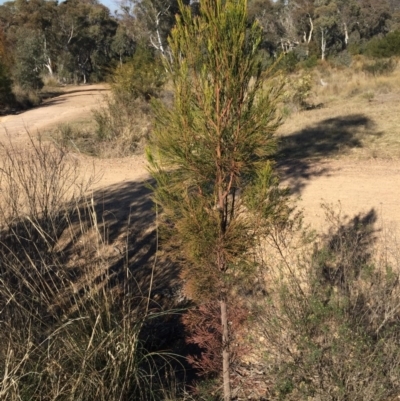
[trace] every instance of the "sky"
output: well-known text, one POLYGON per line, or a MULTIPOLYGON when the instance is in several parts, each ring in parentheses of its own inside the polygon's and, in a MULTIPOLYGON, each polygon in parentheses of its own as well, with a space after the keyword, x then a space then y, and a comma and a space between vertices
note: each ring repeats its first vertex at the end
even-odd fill
MULTIPOLYGON (((117 2, 114 0, 99 0, 100 3, 103 4, 110 9, 111 14, 114 14, 114 11, 118 9, 119 8, 117 2)), ((0 0, 0 2, 2 1, 4 0, 0 0)))

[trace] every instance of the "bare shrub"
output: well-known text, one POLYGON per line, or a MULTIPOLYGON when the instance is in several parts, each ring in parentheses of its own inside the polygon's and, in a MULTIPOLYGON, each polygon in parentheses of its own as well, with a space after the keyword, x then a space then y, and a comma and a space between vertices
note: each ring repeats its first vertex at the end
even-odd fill
POLYGON ((76 205, 92 182, 81 179, 77 160, 64 148, 57 147, 50 143, 43 142, 41 138, 35 139, 29 134, 29 146, 22 148, 14 145, 10 137, 7 144, 0 144, 0 150, 2 154, 2 160, 0 166, 0 185, 2 190, 0 194, 0 214, 1 224, 11 230, 16 229, 18 225, 29 225, 31 234, 35 232, 37 237, 42 239, 51 250, 68 220, 65 213, 70 209, 71 204, 76 205))

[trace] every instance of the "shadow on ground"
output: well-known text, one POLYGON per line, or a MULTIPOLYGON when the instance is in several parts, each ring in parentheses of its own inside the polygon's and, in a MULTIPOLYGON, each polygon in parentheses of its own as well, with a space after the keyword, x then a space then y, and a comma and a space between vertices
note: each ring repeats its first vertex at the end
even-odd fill
MULTIPOLYGON (((162 256, 156 257, 158 242, 156 230, 156 213, 150 186, 155 184, 153 180, 131 181, 101 189, 92 194, 99 226, 106 243, 113 245, 115 253, 115 258, 110 259, 106 274, 109 287, 124 287, 122 283, 128 281, 130 283, 129 292, 137 292, 138 306, 147 303, 147 298, 150 294, 150 314, 155 314, 144 325, 141 335, 146 344, 146 350, 155 352, 167 349, 176 355, 184 355, 188 352, 198 352, 197 347, 188 347, 185 342, 185 334, 181 319, 182 312, 189 304, 185 297, 182 297, 182 281, 179 277, 180 270, 179 265, 162 256), (159 311, 167 311, 166 315, 157 316, 159 311)), ((184 358, 177 357, 175 363, 175 373, 178 381, 191 379, 194 373, 184 358)))
POLYGON ((383 134, 376 131, 376 126, 373 120, 362 114, 352 114, 349 115, 326 119, 314 125, 308 126, 300 130, 284 136, 280 138, 280 143, 277 155, 278 167, 282 178, 287 181, 293 193, 301 193, 302 189, 307 185, 307 181, 316 176, 329 175, 329 168, 320 160, 327 158, 345 154, 354 149, 363 147, 364 141, 368 136, 380 136, 383 134))
MULTIPOLYGON (((180 287, 179 268, 170 261, 161 258, 155 259, 157 244, 157 237, 155 227, 155 209, 151 198, 150 181, 131 181, 96 191, 85 207, 81 209, 80 217, 76 216, 73 225, 79 223, 78 219, 92 222, 95 217, 99 230, 99 234, 106 245, 110 248, 111 252, 106 272, 102 271, 100 281, 106 276, 111 286, 117 286, 129 276, 131 282, 136 283, 136 290, 139 297, 147 297, 150 292, 156 308, 175 296, 180 287), (95 216, 93 213, 94 206, 95 216)), ((74 251, 76 240, 64 248, 65 255, 71 255, 74 251)))
POLYGON ((0 116, 17 115, 24 114, 24 113, 33 109, 43 108, 63 103, 71 97, 84 96, 88 96, 88 92, 108 92, 108 89, 100 89, 92 88, 89 86, 78 89, 65 92, 62 90, 57 90, 57 89, 39 94, 43 102, 38 105, 26 106, 16 104, 12 107, 8 108, 0 108, 0 116), (75 94, 74 96, 68 96, 71 94, 75 94))
POLYGON ((341 217, 341 214, 330 207, 326 207, 326 212, 327 222, 330 226, 329 233, 322 237, 322 241, 324 245, 324 249, 314 254, 314 259, 318 261, 321 276, 321 280, 331 286, 337 286, 343 290, 349 291, 349 286, 351 282, 359 278, 361 271, 369 266, 372 260, 372 253, 377 240, 377 234, 380 230, 375 227, 377 220, 377 211, 373 208, 365 213, 361 213, 357 214, 351 218, 347 217, 341 217))
MULTIPOLYGON (((141 319, 147 316, 140 330, 140 337, 146 350, 155 353, 168 350, 173 354, 170 365, 174 367, 174 380, 180 383, 194 376, 184 357, 189 350, 185 342, 185 333, 181 318, 182 311, 188 306, 188 301, 180 295, 182 283, 179 277, 179 267, 166 258, 159 257, 156 261, 157 240, 155 219, 156 215, 149 187, 150 181, 132 181, 98 190, 79 207, 66 208, 50 226, 55 226, 54 242, 39 234, 36 227, 47 227, 47 221, 36 220, 33 225, 28 218, 0 229, 0 287, 2 319, 5 315, 12 319, 15 330, 24 330, 25 319, 16 320, 15 304, 35 325, 35 341, 41 346, 68 319, 68 325, 75 320, 88 319, 90 308, 106 314, 104 299, 107 299, 107 312, 112 316, 121 316, 117 313, 128 305, 133 319, 141 319), (13 302, 3 297, 3 293, 12 294, 13 302)), ((164 357, 153 361, 162 372, 166 365, 164 357)))

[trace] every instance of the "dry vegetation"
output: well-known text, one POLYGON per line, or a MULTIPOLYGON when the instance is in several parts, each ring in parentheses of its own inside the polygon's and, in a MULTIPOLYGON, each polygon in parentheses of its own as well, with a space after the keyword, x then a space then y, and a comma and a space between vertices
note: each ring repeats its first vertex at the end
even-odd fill
MULTIPOLYGON (((7 401, 28 400, 174 400, 181 399, 218 400, 213 374, 199 382, 193 396, 180 391, 183 359, 176 363, 176 355, 161 353, 160 348, 181 352, 184 347, 179 316, 164 311, 179 303, 171 289, 176 285, 178 273, 165 255, 158 261, 154 259, 156 240, 148 191, 143 187, 128 187, 106 194, 88 196, 92 178, 83 180, 77 160, 64 145, 85 146, 85 137, 74 126, 60 127, 60 148, 30 137, 30 145, 24 151, 8 143, 2 145, 2 164, 0 170, 0 272, 0 344, 0 398, 7 401), (133 197, 137 197, 132 213, 118 214, 118 210, 131 207, 133 197)), ((303 228, 299 215, 290 225, 271 230, 268 241, 258 248, 259 277, 252 290, 237 295, 252 310, 244 329, 240 331, 232 381, 237 399, 389 401, 400 394, 400 305, 399 301, 400 247, 395 234, 383 227, 377 228, 375 211, 345 219, 335 207, 327 206, 326 235, 318 235, 303 228)), ((322 107, 300 111, 299 105, 290 104, 289 116, 280 130, 282 141, 278 156, 293 158, 355 158, 367 161, 371 158, 398 158, 400 154, 397 105, 400 99, 400 67, 388 75, 372 76, 363 70, 364 60, 356 60, 352 69, 336 68, 323 64, 309 74, 312 87, 306 103, 322 107), (300 132, 299 138, 284 139, 293 132, 300 132)), ((113 149, 126 151, 126 136, 113 138, 113 149)))
MULTIPOLYGON (((0 340, 3 345, 0 351, 0 396, 2 400, 97 400, 157 399, 166 398, 169 373, 172 365, 163 354, 150 349, 159 337, 148 334, 157 328, 161 337, 164 331, 158 327, 164 322, 161 303, 150 302, 150 295, 159 282, 154 275, 154 230, 138 229, 138 220, 124 227, 120 233, 112 227, 115 222, 102 207, 108 201, 86 196, 94 178, 89 173, 84 180, 76 157, 66 150, 30 137, 30 145, 21 150, 10 142, 2 145, 2 163, 0 169, 0 250, 1 260, 0 299, 1 321, 0 340), (141 271, 135 271, 139 263, 141 271)), ((174 321, 172 313, 168 320, 174 321)), ((168 360, 173 361, 174 357, 170 355, 168 360)))
MULTIPOLYGON (((320 64, 315 70, 308 72, 303 71, 300 75, 310 76, 312 87, 306 100, 310 108, 317 106, 316 110, 296 111, 287 118, 279 131, 285 143, 285 137, 293 132, 303 132, 305 136, 310 136, 317 146, 319 141, 322 145, 330 146, 336 150, 331 154, 335 157, 352 157, 360 159, 379 158, 391 159, 400 157, 400 138, 398 134, 398 105, 400 101, 400 64, 393 61, 394 71, 380 75, 374 75, 365 71, 365 66, 373 63, 359 56, 350 68, 342 67, 334 67, 328 64, 320 64), (326 85, 322 86, 321 79, 326 85)), ((317 158, 324 154, 310 144, 311 139, 298 151, 301 152, 303 147, 309 150, 307 157, 317 158)))

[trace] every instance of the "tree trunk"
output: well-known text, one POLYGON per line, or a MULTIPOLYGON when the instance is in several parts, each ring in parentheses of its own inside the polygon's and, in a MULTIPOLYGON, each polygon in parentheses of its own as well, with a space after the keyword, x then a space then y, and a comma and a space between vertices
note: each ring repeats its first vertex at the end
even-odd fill
POLYGON ((230 363, 229 340, 228 320, 227 311, 227 307, 226 302, 224 299, 220 301, 221 313, 222 335, 222 349, 223 371, 223 385, 224 401, 231 401, 230 375, 230 363))
POLYGON ((47 62, 46 64, 45 62, 45 67, 48 69, 50 76, 54 76, 53 75, 52 63, 50 57, 48 57, 47 62))
POLYGON ((325 60, 326 44, 325 31, 322 27, 321 29, 321 60, 325 60))
POLYGON ((313 22, 311 17, 309 17, 310 29, 309 35, 308 36, 307 43, 308 45, 311 41, 314 27, 313 22))
POLYGON ((344 28, 345 40, 345 44, 347 48, 349 38, 348 33, 347 24, 345 23, 343 23, 344 28))

